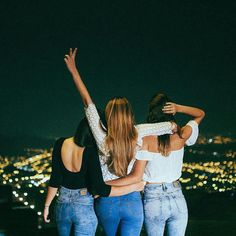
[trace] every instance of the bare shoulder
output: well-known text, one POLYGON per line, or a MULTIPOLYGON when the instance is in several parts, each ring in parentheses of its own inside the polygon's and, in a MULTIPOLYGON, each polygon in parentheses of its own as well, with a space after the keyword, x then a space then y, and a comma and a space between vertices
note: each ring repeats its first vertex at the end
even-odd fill
POLYGON ((75 144, 74 143, 73 137, 68 137, 70 138, 65 139, 63 143, 63 147, 68 148, 66 147, 70 147, 75 144))
POLYGON ((143 139, 143 144, 142 149, 145 150, 149 150, 149 151, 153 149, 155 146, 156 148, 157 142, 157 137, 155 136, 145 136, 143 139))
POLYGON ((75 144, 73 140, 73 136, 72 138, 68 138, 64 140, 62 147, 62 155, 63 157, 66 156, 73 151, 75 144))
POLYGON ((192 127, 188 125, 187 125, 181 128, 181 138, 185 140, 186 140, 191 136, 192 132, 192 127))
POLYGON ((177 133, 174 134, 170 136, 171 146, 171 150, 177 150, 183 147, 184 147, 185 143, 186 140, 181 136, 177 133))
POLYGON ((146 144, 150 144, 155 141, 156 141, 156 136, 147 136, 143 137, 143 143, 146 144))

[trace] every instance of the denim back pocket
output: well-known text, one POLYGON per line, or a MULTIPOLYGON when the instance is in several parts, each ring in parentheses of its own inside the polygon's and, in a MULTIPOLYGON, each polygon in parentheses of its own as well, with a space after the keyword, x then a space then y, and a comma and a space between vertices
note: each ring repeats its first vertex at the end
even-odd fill
POLYGON ((176 193, 172 195, 174 201, 179 212, 182 213, 187 213, 188 211, 187 205, 184 195, 183 195, 181 190, 176 193))
POLYGON ((160 196, 156 196, 158 197, 148 198, 146 198, 143 200, 144 204, 144 210, 145 220, 153 219, 154 218, 162 215, 162 200, 160 196))

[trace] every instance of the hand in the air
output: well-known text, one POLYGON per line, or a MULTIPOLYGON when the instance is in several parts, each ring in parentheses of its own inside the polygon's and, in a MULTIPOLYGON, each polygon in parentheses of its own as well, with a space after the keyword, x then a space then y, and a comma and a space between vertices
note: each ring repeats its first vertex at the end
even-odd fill
POLYGON ((69 54, 66 54, 64 58, 64 60, 68 69, 72 75, 73 74, 77 72, 77 70, 75 60, 76 55, 77 51, 77 49, 76 47, 73 51, 72 48, 70 48, 69 54))

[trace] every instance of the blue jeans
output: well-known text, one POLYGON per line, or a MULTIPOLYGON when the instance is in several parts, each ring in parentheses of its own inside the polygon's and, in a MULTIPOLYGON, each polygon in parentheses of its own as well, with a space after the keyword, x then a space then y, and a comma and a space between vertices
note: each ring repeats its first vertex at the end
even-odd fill
POLYGON ((78 189, 74 190, 65 188, 66 187, 61 187, 59 191, 59 196, 57 200, 55 211, 55 215, 58 232, 60 236, 69 236, 73 223, 74 227, 74 235, 77 236, 86 236, 84 235, 90 236, 95 235, 96 230, 97 226, 97 218, 95 214, 94 207, 93 203, 94 203, 93 197, 88 193, 86 189, 78 189))
POLYGON ((117 197, 101 197, 95 200, 95 209, 99 220, 107 236, 115 236, 119 225, 121 236, 139 236, 142 228, 143 220, 143 206, 140 194, 139 192, 134 192, 129 194, 117 197))
POLYGON ((184 196, 182 192, 180 183, 176 181, 177 182, 172 183, 154 184, 146 184, 144 192, 144 208, 145 226, 148 236, 163 236, 165 227, 166 227, 167 233, 168 236, 184 236, 187 224, 188 218, 188 211, 186 202, 184 196))

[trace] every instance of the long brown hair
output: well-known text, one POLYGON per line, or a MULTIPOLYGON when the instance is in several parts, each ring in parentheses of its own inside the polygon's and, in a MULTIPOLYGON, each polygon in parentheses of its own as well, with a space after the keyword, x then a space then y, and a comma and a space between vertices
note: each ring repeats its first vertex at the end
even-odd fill
POLYGON ((110 172, 115 174, 120 177, 127 175, 127 169, 130 162, 133 159, 134 155, 137 138, 138 135, 135 126, 134 117, 131 105, 126 98, 122 97, 117 97, 110 100, 107 105, 105 110, 105 114, 107 122, 107 135, 105 143, 106 144, 106 148, 110 154, 107 160, 108 167, 110 172))
MULTIPOLYGON (((170 114, 167 114, 162 111, 163 107, 165 106, 167 102, 172 102, 172 101, 166 94, 162 93, 156 93, 151 99, 149 103, 149 110, 147 118, 147 123, 165 122, 167 121, 176 122, 174 115, 170 114)), ((164 156, 168 156, 170 152, 169 150, 170 144, 170 134, 166 134, 157 137, 158 141, 158 149, 160 153, 164 156)), ((177 126, 177 132, 181 139, 181 133, 180 128, 181 127, 177 126)))

